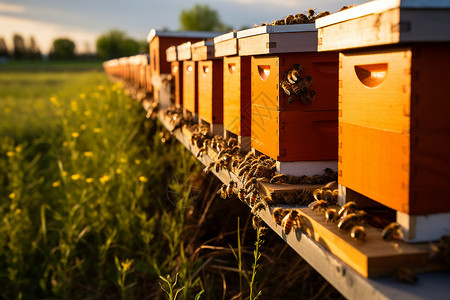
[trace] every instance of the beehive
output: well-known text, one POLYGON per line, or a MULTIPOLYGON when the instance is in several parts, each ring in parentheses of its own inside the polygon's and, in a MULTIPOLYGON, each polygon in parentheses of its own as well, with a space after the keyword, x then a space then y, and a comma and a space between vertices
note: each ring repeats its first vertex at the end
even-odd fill
POLYGON ((183 109, 186 110, 196 116, 198 112, 198 79, 196 74, 197 72, 197 61, 182 61, 183 71, 183 109))
POLYGON ((183 72, 182 67, 183 63, 178 61, 173 61, 171 64, 171 73, 173 77, 175 98, 175 103, 176 107, 181 108, 182 108, 183 104, 183 72))
POLYGON ((450 230, 450 202, 442 199, 447 179, 450 175, 450 120, 445 116, 450 109, 450 95, 447 83, 450 67, 448 56, 450 52, 450 3, 441 1, 399 1, 384 0, 370 2, 318 20, 319 36, 319 50, 340 50, 339 89, 339 180, 340 184, 397 211, 397 221, 402 223, 407 234, 406 239, 414 241, 428 240, 438 238, 450 230))
POLYGON ((217 33, 198 31, 176 31, 158 30, 152 29, 147 36, 147 40, 149 43, 149 53, 151 69, 154 98, 159 100, 159 92, 161 88, 162 75, 166 76, 171 73, 171 65, 170 61, 167 61, 166 54, 166 49, 172 46, 181 44, 189 41, 193 42, 205 39, 206 38, 213 38, 217 33))
POLYGON ((198 90, 198 113, 199 121, 203 123, 209 123, 212 134, 222 134, 223 130, 223 64, 221 59, 215 58, 214 51, 214 44, 212 40, 206 40, 192 44, 192 58, 194 61, 198 61, 197 68, 198 90))

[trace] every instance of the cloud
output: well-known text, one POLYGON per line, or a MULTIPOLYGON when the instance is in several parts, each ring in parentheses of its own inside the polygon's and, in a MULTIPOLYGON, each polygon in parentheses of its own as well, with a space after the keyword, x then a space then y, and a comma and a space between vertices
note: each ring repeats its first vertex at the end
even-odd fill
POLYGON ((27 11, 27 9, 25 6, 21 5, 5 3, 0 3, 0 13, 22 13, 27 11))
POLYGON ((65 37, 75 41, 77 52, 85 52, 87 46, 92 52, 94 49, 95 41, 99 33, 75 27, 56 24, 48 22, 31 20, 25 18, 0 15, 0 28, 2 28, 2 35, 8 44, 9 49, 12 49, 12 42, 11 42, 13 34, 21 34, 27 42, 30 36, 34 37, 42 53, 49 53, 54 38, 65 37))

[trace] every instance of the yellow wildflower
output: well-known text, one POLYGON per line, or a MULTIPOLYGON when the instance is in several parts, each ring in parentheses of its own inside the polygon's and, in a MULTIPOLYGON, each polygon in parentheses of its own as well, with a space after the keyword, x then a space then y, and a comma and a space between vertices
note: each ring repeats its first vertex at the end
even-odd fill
POLYGON ((72 132, 71 135, 73 138, 78 138, 79 137, 79 133, 75 132, 72 132))
POLYGON ((5 154, 9 157, 13 157, 14 156, 14 152, 10 151, 9 151, 5 154))
POLYGON ((83 153, 84 155, 84 156, 88 157, 92 157, 93 156, 93 152, 87 151, 83 153))
POLYGON ((13 192, 9 194, 9 198, 12 199, 14 199, 16 196, 17 195, 13 192))
POLYGON ((52 187, 56 187, 60 186, 61 182, 58 180, 52 183, 52 187))
POLYGON ((17 146, 16 148, 15 146, 15 151, 19 153, 22 151, 22 147, 21 146, 17 146))
POLYGON ((91 115, 91 111, 88 110, 84 112, 85 117, 86 116, 90 116, 91 115))
POLYGON ((95 180, 93 178, 89 177, 90 178, 86 178, 86 183, 91 183, 95 180))
POLYGON ((95 133, 101 133, 102 132, 102 128, 94 128, 93 131, 95 133))
POLYGON ((121 174, 122 172, 123 171, 119 168, 117 168, 116 171, 117 174, 121 174))
POLYGON ((67 147, 68 146, 68 142, 66 141, 65 140, 62 144, 63 147, 67 147))
POLYGON ((8 114, 9 112, 10 114, 11 110, 9 107, 5 107, 4 109, 4 113, 8 114))
POLYGON ((93 95, 94 98, 99 98, 100 96, 101 95, 97 92, 94 92, 93 95))
POLYGON ((73 174, 72 176, 71 174, 71 179, 75 181, 80 179, 81 175, 80 177, 80 174, 73 174))
POLYGON ((100 177, 99 181, 103 184, 110 180, 110 177, 107 175, 102 175, 104 176, 100 177))
POLYGON ((68 175, 67 171, 63 171, 62 174, 63 177, 66 177, 68 175))
POLYGON ((85 124, 81 124, 83 125, 80 125, 80 129, 82 130, 86 130, 87 126, 85 124))
POLYGON ((82 93, 78 96, 82 99, 85 99, 86 98, 86 94, 84 93, 82 93))
POLYGON ((126 259, 126 261, 125 262, 121 262, 122 270, 122 272, 125 272, 123 273, 127 272, 133 262, 133 260, 126 259))
POLYGON ((103 90, 106 88, 102 85, 98 85, 97 89, 98 88, 99 90, 103 90))
POLYGON ((55 103, 55 105, 59 103, 57 97, 53 96, 51 98, 50 96, 50 100, 54 105, 55 103))
POLYGON ((128 161, 124 158, 120 158, 119 160, 121 163, 125 163, 128 161))
POLYGON ((139 176, 139 181, 143 182, 147 182, 148 180, 148 178, 144 176, 139 176))
POLYGON ((75 112, 76 111, 78 110, 78 105, 76 101, 74 100, 72 100, 70 104, 71 108, 71 110, 75 112))
POLYGON ((136 165, 138 165, 142 162, 138 159, 135 159, 134 161, 136 165))

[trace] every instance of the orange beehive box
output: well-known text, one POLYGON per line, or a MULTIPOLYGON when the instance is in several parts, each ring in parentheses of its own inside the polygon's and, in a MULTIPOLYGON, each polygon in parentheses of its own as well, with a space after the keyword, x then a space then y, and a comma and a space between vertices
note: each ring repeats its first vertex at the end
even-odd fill
POLYGON ((176 107, 181 108, 183 105, 183 72, 182 68, 183 62, 177 61, 173 61, 171 64, 171 73, 173 77, 174 86, 175 90, 175 103, 176 107))
POLYGON ((183 71, 183 108, 191 113, 196 116, 198 112, 198 79, 196 75, 197 71, 197 61, 182 61, 183 71))
POLYGON ((223 105, 224 103, 223 113, 224 129, 240 137, 246 137, 250 136, 251 130, 251 58, 249 57, 232 56, 223 58, 223 105))
POLYGON ((223 120, 223 64, 222 60, 210 60, 206 61, 198 61, 198 112, 200 121, 208 122, 212 127, 211 129, 214 135, 222 133, 223 127, 222 128, 223 120))
POLYGON ((192 60, 197 61, 215 59, 214 48, 214 43, 212 39, 208 39, 210 40, 205 40, 197 42, 191 45, 192 55, 192 60))
POLYGON ((252 113, 251 126, 252 130, 251 137, 252 147, 280 162, 307 161, 332 161, 337 159, 337 102, 338 80, 338 53, 324 53, 306 52, 291 54, 281 54, 277 56, 253 56, 251 64, 251 90, 252 113), (288 102, 288 97, 280 86, 285 74, 295 64, 300 64, 303 68, 303 74, 312 77, 313 83, 312 88, 316 93, 314 98, 309 104, 304 104, 300 101, 288 102))
POLYGON ((370 2, 318 20, 319 36, 319 47, 322 51, 341 49, 339 76, 339 183, 344 186, 397 211, 397 221, 404 226, 407 240, 417 241, 436 239, 450 230, 450 201, 442 201, 441 195, 446 191, 446 180, 450 174, 450 119, 446 116, 450 108, 450 95, 447 82, 450 63, 448 56, 450 52, 450 35, 448 29, 450 25, 450 2, 434 1, 419 3, 415 0, 407 1, 382 0, 370 2), (441 21, 441 26, 430 26, 433 22, 423 22, 424 18, 441 21), (383 21, 380 26, 373 26, 374 19, 383 21))

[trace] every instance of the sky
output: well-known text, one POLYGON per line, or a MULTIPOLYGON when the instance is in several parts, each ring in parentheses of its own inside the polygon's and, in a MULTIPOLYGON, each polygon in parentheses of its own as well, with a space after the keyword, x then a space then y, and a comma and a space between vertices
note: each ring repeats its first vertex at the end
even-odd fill
POLYGON ((119 29, 124 31, 133 38, 145 40, 148 33, 152 28, 176 30, 180 27, 178 16, 182 9, 188 9, 197 4, 207 4, 218 12, 222 22, 236 29, 246 26, 250 27, 256 24, 282 18, 290 14, 305 13, 310 7, 318 11, 327 10, 332 13, 338 11, 343 5, 360 4, 369 0, 244 0, 217 0, 213 1, 191 0, 86 0, 0 0, 0 37, 4 38, 11 50, 12 46, 12 37, 14 33, 19 33, 28 41, 33 35, 42 52, 48 52, 52 42, 55 38, 66 37, 74 41, 78 52, 95 52, 95 41, 98 36, 112 29, 119 29))

